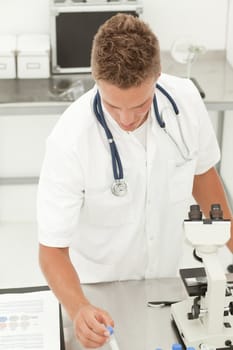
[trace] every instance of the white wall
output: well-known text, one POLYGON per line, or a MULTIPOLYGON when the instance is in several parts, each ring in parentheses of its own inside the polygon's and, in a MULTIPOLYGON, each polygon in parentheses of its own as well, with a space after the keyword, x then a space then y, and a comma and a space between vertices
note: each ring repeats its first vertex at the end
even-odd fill
MULTIPOLYGON (((149 23, 160 39, 161 49, 165 50, 169 50, 174 40, 181 36, 192 36, 196 42, 204 45, 209 49, 224 49, 226 46, 226 30, 228 1, 233 1, 231 0, 141 0, 144 7, 144 11, 143 18, 149 23)), ((49 0, 0 0, 0 34, 7 33, 17 34, 26 33, 49 33, 49 0)))
POLYGON ((180 37, 189 36, 193 38, 196 42, 206 46, 209 49, 218 49, 223 50, 226 46, 226 34, 227 16, 228 2, 233 0, 150 0, 143 0, 144 6, 144 19, 148 21, 152 28, 157 34, 160 41, 161 49, 165 50, 169 50, 174 40, 180 37))
POLYGON ((44 34, 49 32, 49 0, 0 0, 0 34, 4 34, 7 33, 11 34, 34 33, 40 33, 44 34))
POLYGON ((231 0, 229 0, 228 20, 227 23, 227 42, 226 46, 227 52, 227 58, 228 62, 232 65, 233 68, 233 1, 231 0))

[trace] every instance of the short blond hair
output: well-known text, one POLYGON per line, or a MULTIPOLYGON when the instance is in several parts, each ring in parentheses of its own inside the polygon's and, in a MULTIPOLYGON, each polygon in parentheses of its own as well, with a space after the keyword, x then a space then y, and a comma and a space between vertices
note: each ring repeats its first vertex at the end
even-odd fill
POLYGON ((104 80, 120 88, 127 88, 139 85, 149 77, 158 77, 161 71, 160 54, 159 43, 157 37, 146 23, 137 17, 131 15, 120 13, 107 20, 98 30, 94 38, 92 47, 91 60, 92 74, 95 80, 104 80))

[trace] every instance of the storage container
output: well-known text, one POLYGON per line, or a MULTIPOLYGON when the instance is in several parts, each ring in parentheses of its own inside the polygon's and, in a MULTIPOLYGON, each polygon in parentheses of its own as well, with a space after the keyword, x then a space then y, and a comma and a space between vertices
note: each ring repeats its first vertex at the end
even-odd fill
POLYGON ((0 79, 11 79, 16 77, 16 36, 12 35, 1 35, 0 38, 0 79))
POLYGON ((48 78, 50 75, 50 41, 48 35, 37 35, 31 34, 29 35, 22 35, 18 36, 17 43, 17 72, 18 78, 48 78))

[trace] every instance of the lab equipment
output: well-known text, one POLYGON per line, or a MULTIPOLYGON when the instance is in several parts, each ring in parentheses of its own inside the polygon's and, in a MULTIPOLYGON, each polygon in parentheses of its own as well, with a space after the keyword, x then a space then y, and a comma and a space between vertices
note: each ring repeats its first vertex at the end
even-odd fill
POLYGON ((119 350, 119 347, 117 343, 116 338, 114 334, 114 330, 113 327, 109 326, 107 326, 107 328, 110 334, 110 337, 109 344, 112 350, 119 350))
POLYGON ((57 79, 53 81, 53 85, 51 87, 49 91, 49 93, 52 99, 56 101, 74 101, 82 95, 85 93, 84 85, 81 79, 77 79, 73 81, 72 81, 68 79, 63 79, 57 80, 57 79))
POLYGON ((187 68, 186 77, 189 78, 191 77, 191 70, 192 64, 196 61, 198 57, 206 52, 206 48, 202 45, 196 44, 193 40, 192 38, 183 37, 181 38, 176 39, 172 46, 171 50, 171 54, 174 59, 178 62, 183 64, 187 64, 187 68))
POLYGON ((198 82, 197 81, 194 77, 191 77, 191 70, 193 63, 198 59, 199 55, 203 55, 206 51, 206 49, 203 45, 199 45, 194 43, 193 39, 184 37, 176 40, 173 44, 171 50, 171 54, 175 61, 180 62, 178 63, 186 64, 186 77, 191 80, 197 88, 202 98, 206 97, 205 96, 205 93, 198 82))
POLYGON ((173 301, 166 300, 162 300, 160 301, 148 301, 147 304, 148 307, 161 307, 170 306, 175 303, 180 302, 175 300, 173 301))
POLYGON ((202 348, 215 349, 232 349, 233 339, 233 301, 232 288, 229 288, 224 270, 218 259, 217 253, 218 247, 223 246, 230 239, 230 220, 224 220, 220 204, 212 204, 210 212, 210 217, 202 220, 202 214, 198 205, 190 206, 189 219, 184 221, 184 229, 187 239, 195 249, 197 254, 202 260, 205 273, 198 277, 191 271, 197 269, 188 269, 185 286, 189 295, 187 299, 175 304, 171 305, 171 313, 172 319, 186 347, 190 346, 198 349, 202 348))
MULTIPOLYGON (((127 184, 124 178, 122 163, 119 154, 117 147, 112 134, 105 120, 104 113, 102 108, 100 95, 98 91, 97 92, 94 99, 93 107, 95 115, 97 119, 103 128, 109 143, 112 160, 113 173, 114 177, 114 181, 111 188, 112 194, 116 196, 122 196, 126 195, 127 191, 127 184)), ((176 103, 169 93, 160 85, 156 83, 156 88, 168 99, 174 112, 175 117, 182 142, 182 145, 185 149, 185 153, 181 147, 173 136, 166 127, 166 124, 164 118, 164 114, 160 115, 158 107, 157 99, 155 94, 153 99, 153 103, 155 114, 156 119, 159 125, 164 131, 171 140, 177 149, 180 155, 185 162, 191 160, 190 151, 184 137, 180 121, 180 115, 178 107, 176 103)))
POLYGON ((120 12, 121 13, 130 14, 138 17, 142 12, 143 7, 140 0, 130 0, 116 1, 112 3, 106 0, 103 4, 103 0, 87 1, 77 1, 65 0, 61 1, 51 0, 50 3, 51 50, 52 56, 51 60, 52 72, 56 74, 65 73, 82 73, 91 72, 90 61, 92 43, 94 36, 98 29, 106 20, 120 12))

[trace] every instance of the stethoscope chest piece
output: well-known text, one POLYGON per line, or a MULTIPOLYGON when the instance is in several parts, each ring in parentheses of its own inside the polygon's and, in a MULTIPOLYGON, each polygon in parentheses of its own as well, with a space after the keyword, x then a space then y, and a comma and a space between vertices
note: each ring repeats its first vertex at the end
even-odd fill
POLYGON ((122 179, 118 179, 114 181, 111 188, 112 194, 119 197, 125 196, 127 192, 127 186, 126 182, 122 179))

